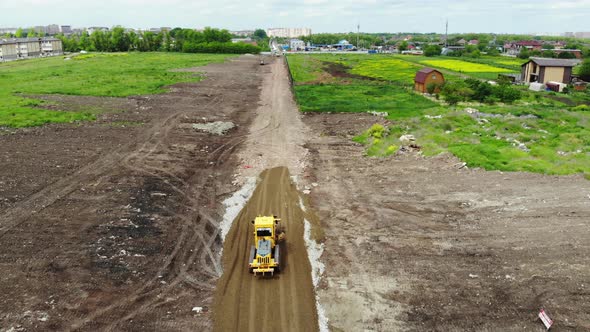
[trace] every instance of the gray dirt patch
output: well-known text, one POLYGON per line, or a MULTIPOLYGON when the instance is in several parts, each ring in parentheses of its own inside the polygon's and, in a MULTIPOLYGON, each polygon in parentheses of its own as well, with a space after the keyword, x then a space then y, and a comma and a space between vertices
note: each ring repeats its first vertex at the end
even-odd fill
POLYGON ((235 127, 235 124, 232 122, 214 121, 216 122, 204 123, 198 123, 192 124, 192 128, 198 130, 204 131, 213 134, 219 135, 223 135, 229 130, 235 127))

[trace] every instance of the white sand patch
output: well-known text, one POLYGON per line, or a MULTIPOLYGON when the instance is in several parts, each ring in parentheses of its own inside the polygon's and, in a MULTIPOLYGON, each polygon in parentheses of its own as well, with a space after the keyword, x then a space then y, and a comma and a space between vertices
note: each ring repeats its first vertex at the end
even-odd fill
MULTIPOLYGON (((320 244, 311 239, 311 225, 308 220, 304 219, 304 238, 311 267, 312 273, 312 279, 314 287, 317 288, 318 285, 325 268, 324 264, 319 260, 323 252, 324 248, 323 244, 320 244)), ((320 332, 329 332, 328 321, 325 311, 320 302, 319 297, 316 291, 316 305, 318 317, 319 328, 320 332)))
POLYGON ((243 186, 230 197, 226 199, 223 203, 225 207, 225 211, 222 222, 220 224, 221 234, 221 238, 223 242, 232 225, 234 221, 242 209, 246 204, 251 197, 256 186, 256 177, 248 177, 245 182, 243 186))

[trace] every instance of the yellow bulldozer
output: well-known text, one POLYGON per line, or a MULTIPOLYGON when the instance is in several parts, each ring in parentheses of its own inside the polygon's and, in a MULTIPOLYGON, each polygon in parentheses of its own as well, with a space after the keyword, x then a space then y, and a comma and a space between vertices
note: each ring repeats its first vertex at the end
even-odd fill
POLYGON ((283 241, 286 236, 279 226, 280 219, 275 216, 258 216, 251 222, 254 226, 254 244, 251 248, 249 259, 249 267, 250 273, 264 275, 268 273, 272 276, 276 272, 280 272, 280 248, 279 243, 283 241))

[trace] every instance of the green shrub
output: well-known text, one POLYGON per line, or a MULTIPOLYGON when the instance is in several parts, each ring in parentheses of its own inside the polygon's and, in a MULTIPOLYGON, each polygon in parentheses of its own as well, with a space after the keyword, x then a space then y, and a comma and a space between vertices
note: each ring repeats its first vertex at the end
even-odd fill
POLYGON ((428 57, 437 56, 441 55, 442 50, 440 46, 438 45, 430 45, 426 47, 424 51, 424 55, 428 57))
POLYGON ((439 84, 432 82, 427 84, 426 89, 429 94, 433 94, 434 93, 438 90, 440 89, 440 84, 439 84))
POLYGON ((582 104, 572 108, 572 111, 590 111, 590 106, 589 106, 585 104, 582 104))
POLYGON ((383 125, 379 124, 374 124, 368 131, 368 135, 371 136, 377 140, 378 139, 383 138, 385 133, 385 129, 383 125))
POLYGON ((473 94, 473 90, 470 89, 464 81, 460 81, 456 82, 446 82, 443 87, 440 94, 444 97, 445 101, 451 105, 455 105, 459 102, 469 100, 473 94))

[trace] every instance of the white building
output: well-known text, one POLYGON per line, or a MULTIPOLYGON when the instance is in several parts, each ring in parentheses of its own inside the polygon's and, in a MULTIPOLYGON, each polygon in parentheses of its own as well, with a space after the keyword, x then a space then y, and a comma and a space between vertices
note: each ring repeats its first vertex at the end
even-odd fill
POLYGON ((290 50, 295 51, 301 50, 305 50, 305 42, 299 39, 291 39, 289 43, 289 46, 290 50))
POLYGON ((312 32, 310 28, 269 28, 266 32, 269 37, 292 38, 293 38, 304 36, 310 36, 312 32))

